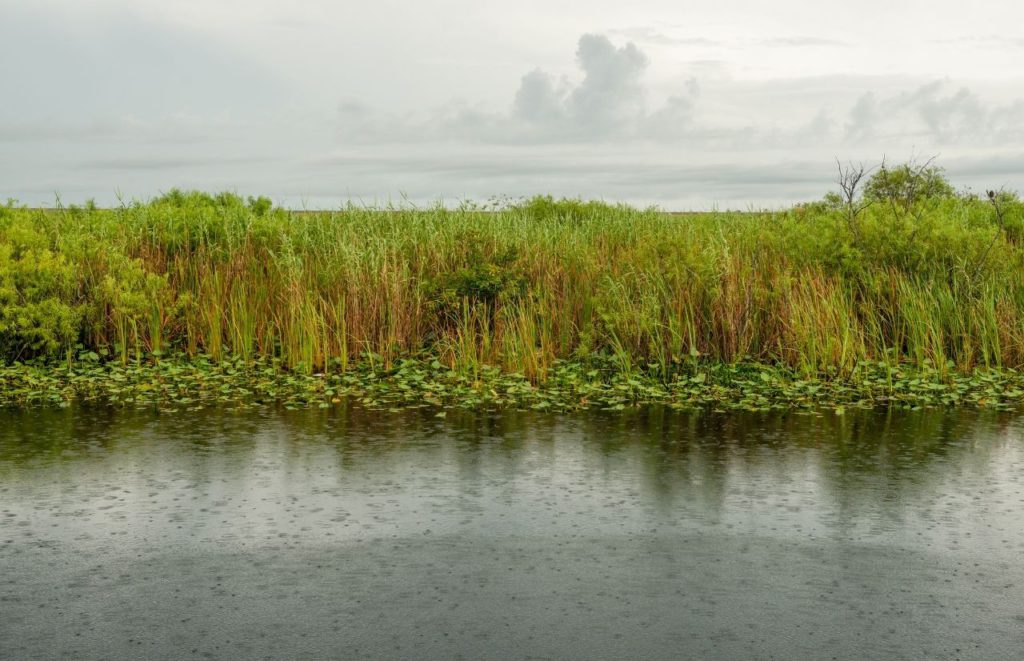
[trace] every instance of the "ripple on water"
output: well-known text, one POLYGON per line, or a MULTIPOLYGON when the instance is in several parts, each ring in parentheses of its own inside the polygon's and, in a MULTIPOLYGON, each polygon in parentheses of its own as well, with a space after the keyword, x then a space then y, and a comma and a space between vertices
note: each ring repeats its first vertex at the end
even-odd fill
POLYGON ((1013 658, 1024 645, 1024 548, 1021 421, 1007 415, 972 412, 859 413, 842 416, 682 415, 654 409, 614 415, 451 414, 443 420, 425 412, 380 413, 343 407, 325 412, 204 412, 187 417, 100 410, 0 412, 0 644, 12 658, 502 658, 820 658, 824 649, 840 658, 1013 658))

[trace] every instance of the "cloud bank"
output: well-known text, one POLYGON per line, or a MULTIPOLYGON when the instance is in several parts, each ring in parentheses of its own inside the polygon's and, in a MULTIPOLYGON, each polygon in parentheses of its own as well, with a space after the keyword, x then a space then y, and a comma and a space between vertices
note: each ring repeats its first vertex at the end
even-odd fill
MULTIPOLYGON (((751 105, 734 107, 719 114, 720 104, 702 104, 700 79, 692 76, 659 103, 652 103, 643 76, 651 60, 632 41, 618 47, 606 35, 586 34, 579 38, 576 53, 578 76, 575 80, 536 68, 523 75, 509 108, 503 112, 487 112, 462 103, 440 107, 425 115, 398 116, 351 101, 340 105, 338 120, 342 141, 380 143, 451 141, 482 144, 590 144, 636 142, 731 149, 777 149, 815 145, 840 151, 886 148, 907 150, 964 146, 1024 148, 1024 98, 1001 103, 988 101, 967 87, 944 80, 920 82, 908 90, 890 92, 858 91, 873 81, 836 77, 834 81, 821 78, 806 82, 823 90, 811 105, 803 97, 787 103, 785 89, 780 89, 772 100, 770 91, 738 81, 717 82, 718 92, 751 105), (782 120, 760 116, 773 107, 782 120), (831 90, 838 87, 844 90, 838 105, 831 90)), ((791 40, 793 46, 814 45, 815 41, 791 40)))
MULTIPOLYGON (((870 161, 937 155, 957 184, 1024 189, 1024 88, 1004 83, 908 75, 837 72, 824 75, 750 76, 729 57, 739 51, 797 53, 804 59, 854 50, 856 45, 836 38, 762 34, 726 38, 644 27, 592 32, 565 41, 563 64, 519 62, 486 94, 471 86, 451 102, 384 103, 341 86, 317 93, 243 49, 188 26, 157 22, 132 14, 74 17, 31 10, 7 13, 8 23, 22 26, 0 43, 0 71, 19 90, 0 106, 0 193, 33 204, 90 197, 109 203, 117 191, 142 198, 176 186, 267 194, 295 206, 335 206, 351 198, 368 202, 404 199, 419 202, 551 193, 678 208, 773 206, 819 197, 832 186, 834 158, 870 161)), ((381 65, 369 52, 361 59, 335 61, 335 69, 373 71, 381 65)), ((291 32, 314 29, 316 21, 288 25, 291 32)), ((396 50, 389 58, 416 57, 396 50)))

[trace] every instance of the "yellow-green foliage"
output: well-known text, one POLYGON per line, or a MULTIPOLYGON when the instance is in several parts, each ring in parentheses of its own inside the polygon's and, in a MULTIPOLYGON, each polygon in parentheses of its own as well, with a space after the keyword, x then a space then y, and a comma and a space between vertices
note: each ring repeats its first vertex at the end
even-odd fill
POLYGON ((537 198, 494 211, 349 207, 335 212, 291 212, 270 207, 266 200, 176 192, 153 201, 114 210, 0 208, 0 354, 8 361, 35 355, 59 357, 75 346, 132 360, 172 351, 223 356, 280 358, 286 365, 312 371, 344 369, 354 361, 392 362, 401 357, 426 353, 471 372, 488 364, 541 381, 557 359, 581 360, 599 354, 624 366, 665 373, 695 360, 756 361, 791 366, 810 373, 844 373, 864 360, 903 361, 942 369, 1024 365, 1024 261, 1021 204, 1006 198, 1000 224, 989 201, 950 197, 921 200, 910 212, 879 203, 860 214, 855 233, 841 210, 822 202, 774 212, 676 215, 598 203, 537 198))
POLYGON ((78 285, 74 267, 63 255, 53 251, 45 237, 28 224, 11 221, 5 213, 0 219, 0 353, 11 361, 41 355, 58 355, 71 346, 77 338, 82 318, 82 308, 79 304, 78 285))

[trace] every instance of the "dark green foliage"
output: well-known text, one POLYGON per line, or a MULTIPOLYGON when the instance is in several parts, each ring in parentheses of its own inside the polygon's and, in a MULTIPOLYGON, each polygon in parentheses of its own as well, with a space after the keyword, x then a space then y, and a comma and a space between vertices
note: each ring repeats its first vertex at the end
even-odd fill
MULTIPOLYGON (((155 207, 170 207, 178 209, 194 209, 203 208, 222 209, 255 207, 253 198, 249 198, 249 204, 238 195, 228 192, 223 192, 212 194, 200 191, 185 191, 175 188, 147 203, 155 207)), ((259 198, 258 202, 265 200, 270 201, 265 198, 259 198)))
POLYGON ((491 316, 499 303, 511 303, 526 293, 527 279, 517 264, 517 250, 510 247, 486 256, 474 242, 480 238, 471 236, 467 265, 439 275, 431 281, 427 288, 428 296, 438 315, 452 322, 456 322, 461 314, 464 305, 484 307, 491 316))
POLYGON ((257 216, 265 216, 273 207, 272 201, 268 198, 263 196, 255 197, 255 198, 251 196, 247 198, 247 203, 248 207, 253 214, 257 216))
POLYGON ((585 201, 578 199, 556 199, 548 194, 547 196, 536 196, 512 205, 508 208, 519 212, 532 219, 539 221, 557 221, 569 223, 581 223, 599 216, 609 206, 603 203, 594 201, 585 201))

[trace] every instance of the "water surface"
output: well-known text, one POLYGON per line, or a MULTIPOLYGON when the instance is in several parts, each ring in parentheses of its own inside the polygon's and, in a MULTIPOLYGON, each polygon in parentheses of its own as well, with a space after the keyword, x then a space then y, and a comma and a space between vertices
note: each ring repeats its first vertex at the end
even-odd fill
POLYGON ((0 657, 13 659, 634 658, 817 658, 1012 659, 1024 649, 1024 418, 968 412, 867 413, 841 416, 676 414, 660 410, 585 415, 380 413, 345 407, 319 412, 213 412, 173 415, 101 410, 0 412, 0 657))

